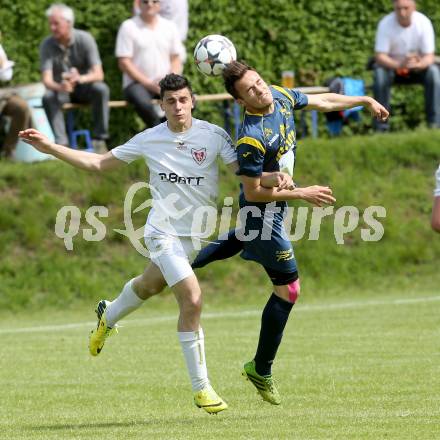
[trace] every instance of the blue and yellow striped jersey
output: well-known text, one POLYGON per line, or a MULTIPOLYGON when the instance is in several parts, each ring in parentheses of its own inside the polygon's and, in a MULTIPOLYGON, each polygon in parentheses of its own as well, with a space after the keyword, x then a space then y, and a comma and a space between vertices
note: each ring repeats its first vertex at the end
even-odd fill
POLYGON ((246 111, 237 144, 237 155, 239 166, 238 174, 250 177, 258 177, 264 172, 284 171, 292 175, 295 160, 296 144, 296 134, 293 110, 304 108, 308 103, 307 96, 293 89, 289 89, 271 85, 270 89, 274 100, 274 111, 270 114, 251 114, 246 111))

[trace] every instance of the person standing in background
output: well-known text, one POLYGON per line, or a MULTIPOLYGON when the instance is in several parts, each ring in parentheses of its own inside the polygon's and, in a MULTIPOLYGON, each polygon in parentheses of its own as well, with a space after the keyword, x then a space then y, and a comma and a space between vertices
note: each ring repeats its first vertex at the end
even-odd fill
MULTIPOLYGON (((162 0, 160 9, 159 14, 163 17, 174 22, 178 30, 182 43, 186 42, 188 31, 189 13, 188 0, 162 0)), ((142 0, 134 0, 133 5, 133 15, 139 15, 141 11, 140 6, 142 0)))

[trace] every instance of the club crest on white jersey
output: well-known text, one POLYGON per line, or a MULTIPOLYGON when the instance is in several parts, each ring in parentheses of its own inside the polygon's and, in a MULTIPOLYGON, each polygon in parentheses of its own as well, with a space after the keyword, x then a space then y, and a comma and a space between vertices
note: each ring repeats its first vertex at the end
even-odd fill
POLYGON ((196 149, 192 148, 191 151, 192 156, 195 162, 200 165, 204 162, 207 156, 206 148, 196 149))

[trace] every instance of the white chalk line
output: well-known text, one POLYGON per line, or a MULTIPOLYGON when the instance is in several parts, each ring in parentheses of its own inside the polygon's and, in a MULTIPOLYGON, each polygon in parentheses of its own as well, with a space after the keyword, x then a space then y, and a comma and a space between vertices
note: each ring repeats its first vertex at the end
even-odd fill
MULTIPOLYGON (((377 306, 404 305, 433 302, 440 301, 440 296, 427 296, 429 297, 409 298, 403 298, 391 300, 380 300, 358 301, 342 303, 330 303, 310 305, 303 305, 299 304, 295 306, 299 313, 308 312, 314 312, 362 308, 377 306)), ((92 328, 96 325, 96 321, 91 321, 87 322, 53 325, 36 326, 19 328, 0 328, 0 335, 26 333, 47 332, 76 329, 86 327, 92 328)), ((202 320, 242 317, 252 317, 261 315, 262 310, 243 310, 239 311, 217 312, 207 312, 202 314, 202 320)), ((160 316, 122 321, 121 322, 123 326, 139 326, 177 320, 177 312, 173 315, 160 316)))

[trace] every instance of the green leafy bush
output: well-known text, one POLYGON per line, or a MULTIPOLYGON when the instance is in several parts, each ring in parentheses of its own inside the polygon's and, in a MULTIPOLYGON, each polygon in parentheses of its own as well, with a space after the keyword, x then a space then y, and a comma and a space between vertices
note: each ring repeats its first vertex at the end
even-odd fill
MULTIPOLYGON (((388 0, 365 0, 361 2, 328 0, 324 2, 315 0, 277 0, 267 1, 243 0, 236 2, 229 0, 217 0, 208 4, 205 0, 190 0, 190 27, 187 45, 189 57, 185 69, 192 81, 196 91, 200 93, 211 93, 223 91, 221 80, 214 78, 207 78, 197 72, 191 60, 191 53, 197 41, 206 34, 213 33, 225 34, 235 43, 240 57, 256 67, 271 82, 279 82, 281 71, 293 69, 297 72, 298 84, 305 77, 311 78, 315 84, 323 84, 324 80, 335 75, 362 77, 371 85, 371 73, 365 70, 366 62, 373 52, 375 31, 379 19, 392 10, 392 2, 388 0)), ((39 80, 38 44, 48 32, 44 11, 51 3, 46 0, 35 0, 31 2, 1 0, 0 19, 3 43, 9 56, 17 62, 14 83, 25 83, 39 80)), ((73 5, 76 13, 76 26, 91 32, 97 40, 105 69, 106 80, 110 85, 113 99, 122 99, 121 78, 114 55, 114 47, 117 30, 121 22, 130 16, 131 2, 77 0, 73 5)), ((399 129, 406 127, 412 128, 424 120, 423 97, 420 90, 410 87, 395 89, 393 100, 394 110, 394 128, 399 129)), ((116 109, 111 113, 111 131, 114 145, 140 129, 142 125, 132 112, 126 112, 116 109)), ((430 17, 436 29, 438 47, 440 43, 440 11, 437 0, 420 0, 417 8, 430 17)), ((217 105, 199 105, 196 116, 209 118, 221 124, 221 120, 217 105)), ((368 129, 369 119, 365 118, 364 129, 368 129)))

